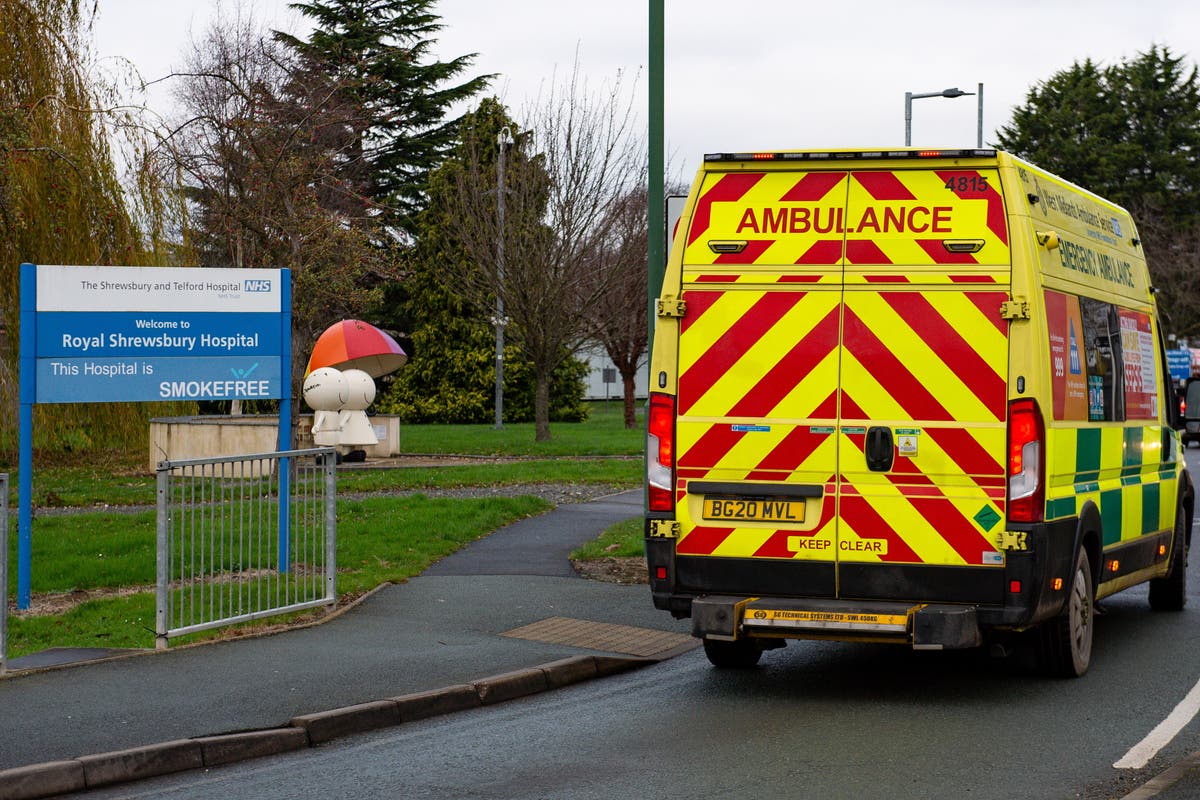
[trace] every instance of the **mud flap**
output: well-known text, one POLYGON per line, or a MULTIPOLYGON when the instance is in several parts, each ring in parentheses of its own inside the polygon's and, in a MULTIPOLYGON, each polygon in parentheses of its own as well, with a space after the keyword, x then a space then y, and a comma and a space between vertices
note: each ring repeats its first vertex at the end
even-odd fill
POLYGON ((693 636, 722 641, 733 641, 737 639, 743 607, 755 598, 720 596, 696 597, 692 602, 693 636))
POLYGON ((976 647, 982 644, 982 637, 976 616, 976 609, 971 606, 937 605, 927 605, 916 612, 913 616, 912 636, 914 649, 921 650, 959 649, 976 647))

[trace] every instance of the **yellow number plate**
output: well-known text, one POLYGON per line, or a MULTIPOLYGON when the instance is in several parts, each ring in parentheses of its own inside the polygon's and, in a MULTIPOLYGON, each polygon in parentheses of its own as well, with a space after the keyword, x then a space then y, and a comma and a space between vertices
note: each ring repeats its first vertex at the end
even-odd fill
POLYGON ((750 521, 796 523, 803 522, 805 517, 805 504, 803 500, 784 500, 733 498, 705 498, 703 506, 703 517, 708 520, 729 521, 750 521))

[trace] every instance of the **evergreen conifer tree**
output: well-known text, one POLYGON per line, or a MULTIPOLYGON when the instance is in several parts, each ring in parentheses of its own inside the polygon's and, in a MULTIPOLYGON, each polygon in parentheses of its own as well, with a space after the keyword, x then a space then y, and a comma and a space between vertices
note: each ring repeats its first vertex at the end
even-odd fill
MULTIPOLYGON (((347 204, 383 215, 392 233, 415 231, 415 214, 423 207, 427 177, 452 147, 458 119, 446 119, 451 107, 482 92, 491 76, 478 76, 460 80, 471 64, 474 53, 443 61, 429 58, 435 35, 444 25, 432 10, 433 0, 314 0, 290 5, 316 25, 307 40, 279 32, 275 34, 313 70, 324 74, 332 91, 331 101, 351 106, 359 112, 329 132, 331 148, 339 154, 338 172, 340 191, 323 199, 335 209, 347 204)), ((360 218, 364 215, 351 208, 350 218, 360 218)))

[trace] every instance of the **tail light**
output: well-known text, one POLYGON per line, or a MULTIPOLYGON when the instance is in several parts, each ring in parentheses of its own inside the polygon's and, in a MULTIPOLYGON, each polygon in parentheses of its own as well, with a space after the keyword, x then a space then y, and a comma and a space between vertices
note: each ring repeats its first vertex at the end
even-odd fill
POLYGON ((648 508, 652 511, 673 511, 674 471, 674 457, 675 439, 674 435, 675 401, 674 396, 652 392, 649 399, 649 409, 646 462, 648 494, 648 508))
POLYGON ((1008 431, 1008 492, 1007 517, 1010 522, 1039 522, 1044 518, 1045 491, 1044 471, 1045 433, 1043 420, 1036 402, 1030 398, 1011 401, 1009 408, 1008 431))

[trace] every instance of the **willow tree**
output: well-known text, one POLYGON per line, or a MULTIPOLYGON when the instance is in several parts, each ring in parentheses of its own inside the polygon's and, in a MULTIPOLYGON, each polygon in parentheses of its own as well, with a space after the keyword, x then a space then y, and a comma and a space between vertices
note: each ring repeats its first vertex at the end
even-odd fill
MULTIPOLYGON (((124 186, 113 146, 119 146, 134 166, 145 149, 138 134, 137 110, 122 105, 117 87, 98 83, 89 68, 90 5, 74 0, 0 0, 0 313, 5 335, 0 342, 0 396, 6 412, 0 425, 0 440, 11 452, 18 399, 17 385, 19 285, 19 265, 23 262, 54 264, 117 265, 166 264, 171 256, 161 235, 168 227, 170 202, 151 173, 141 173, 124 186)), ((36 429, 39 446, 89 448, 102 430, 109 436, 145 435, 146 407, 131 404, 85 405, 40 407, 36 429)))

